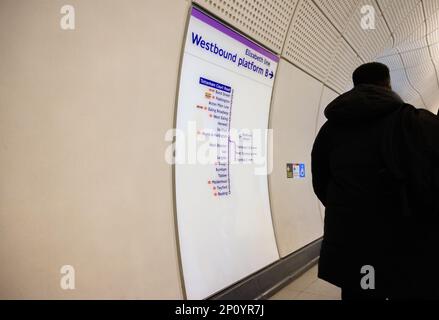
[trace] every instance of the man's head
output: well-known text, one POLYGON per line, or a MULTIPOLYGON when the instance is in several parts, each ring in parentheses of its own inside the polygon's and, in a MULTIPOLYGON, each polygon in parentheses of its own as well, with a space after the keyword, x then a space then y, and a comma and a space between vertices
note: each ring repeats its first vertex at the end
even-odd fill
POLYGON ((363 64, 355 70, 353 74, 353 78, 354 86, 357 87, 358 85, 365 84, 375 85, 384 87, 391 90, 391 81, 390 72, 389 68, 385 65, 381 63, 374 62, 372 63, 363 64))

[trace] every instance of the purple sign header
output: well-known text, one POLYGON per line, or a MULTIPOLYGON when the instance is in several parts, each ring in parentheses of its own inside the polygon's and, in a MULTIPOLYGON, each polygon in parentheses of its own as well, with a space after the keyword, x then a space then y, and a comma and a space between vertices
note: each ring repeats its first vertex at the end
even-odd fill
POLYGON ((263 55, 268 58, 277 63, 279 61, 279 57, 248 39, 240 34, 236 32, 207 15, 202 12, 194 7, 193 6, 191 15, 196 18, 227 35, 235 40, 240 42, 246 46, 263 55))

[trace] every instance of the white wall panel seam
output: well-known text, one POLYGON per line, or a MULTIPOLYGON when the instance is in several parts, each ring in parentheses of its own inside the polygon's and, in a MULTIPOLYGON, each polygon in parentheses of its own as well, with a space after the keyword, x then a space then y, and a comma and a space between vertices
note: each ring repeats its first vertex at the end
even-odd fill
POLYGON ((311 1, 301 0, 298 5, 298 9, 293 17, 293 21, 288 32, 288 39, 286 45, 286 49, 283 54, 293 62, 295 62, 303 68, 307 70, 321 81, 324 81, 328 73, 333 55, 339 38, 333 35, 338 33, 329 20, 325 17, 317 6, 311 1), (334 30, 327 30, 330 26, 334 30))
MULTIPOLYGON (((391 34, 388 29, 375 28, 374 30, 365 31, 371 34, 365 36, 364 30, 360 30, 360 21, 363 16, 360 12, 361 5, 373 5, 374 9, 376 6, 376 2, 372 2, 364 0, 360 0, 357 7, 349 21, 348 26, 343 33, 343 37, 359 56, 363 62, 372 60, 376 54, 386 47, 389 39, 391 39, 391 34), (384 30, 388 32, 383 33, 384 30)), ((376 24, 382 24, 383 22, 382 15, 377 15, 376 24)))
MULTIPOLYGON (((273 114, 271 118, 271 128, 275 123, 277 148, 274 152, 274 170, 270 177, 273 188, 273 213, 277 216, 273 220, 276 232, 279 236, 279 248, 282 258, 321 237, 323 229, 321 214, 318 208, 318 202, 314 194, 309 180, 292 180, 285 178, 284 165, 296 161, 303 161, 309 165, 310 153, 308 149, 312 144, 313 137, 315 130, 314 125, 316 115, 311 113, 317 113, 319 106, 320 96, 314 94, 323 90, 323 83, 287 60, 282 57, 279 67, 278 76, 281 77, 277 81, 273 96, 273 114), (292 199, 296 199, 293 206, 287 205, 292 199), (280 192, 280 188, 286 187, 285 191, 280 192)), ((306 177, 311 177, 310 171, 306 177)))
POLYGON ((400 50, 396 49, 401 58, 404 68, 405 75, 406 75, 408 82, 413 89, 418 93, 423 104, 426 109, 427 107, 427 106, 424 99, 422 95, 419 91, 413 84, 408 74, 406 64, 402 55, 399 51, 400 50))
MULTIPOLYGON (((423 16, 423 21, 420 21, 419 24, 415 25, 412 29, 411 27, 411 31, 404 35, 400 40, 399 44, 403 44, 406 43, 409 38, 418 31, 418 29, 423 27, 424 25, 425 20, 424 15, 423 16)), ((400 30, 401 29, 396 29, 391 32, 395 35, 396 32, 400 30)), ((421 9, 421 15, 422 13, 423 15, 422 11, 422 7, 421 9)), ((422 3, 420 1, 421 7, 422 5, 422 3)), ((403 22, 407 21, 408 20, 404 20, 403 22)), ((411 12, 412 14, 414 13, 412 12, 411 12)))
MULTIPOLYGON (((320 78, 318 75, 314 74, 313 70, 307 70, 306 66, 302 66, 298 63, 294 62, 293 59, 286 54, 287 51, 285 49, 292 33, 293 23, 297 17, 295 16, 299 14, 297 11, 301 7, 302 3, 309 3, 313 4, 316 8, 323 16, 332 27, 338 32, 337 28, 335 27, 333 23, 315 3, 313 0, 299 0, 295 9, 290 25, 284 45, 284 48, 281 54, 282 58, 290 63, 313 78, 317 80, 322 83, 325 83, 329 74, 333 60, 337 50, 337 44, 331 54, 329 66, 328 65, 326 70, 325 75, 320 78)), ((333 87, 331 83, 326 85, 331 88, 334 92, 340 93, 339 89, 333 87)), ((340 32, 339 35, 338 42, 341 37, 340 32)))
MULTIPOLYGON (((281 236, 279 235, 279 231, 275 224, 275 218, 273 208, 273 201, 272 192, 271 179, 270 178, 271 174, 267 174, 267 178, 268 194, 269 198, 269 202, 271 217, 272 224, 276 246, 279 257, 282 257, 280 247, 280 240, 281 236)), ((276 94, 276 90, 278 83, 279 79, 278 75, 280 67, 280 59, 276 70, 276 76, 274 80, 271 99, 270 104, 268 124, 268 129, 273 131, 273 108, 276 94)), ((274 139, 271 144, 269 139, 269 154, 274 155, 274 139)), ((274 168, 274 156, 269 161, 273 162, 270 164, 269 162, 269 167, 274 168)), ((274 136, 274 130, 273 133, 274 136)))
POLYGON ((327 74, 325 79, 322 80, 323 84, 327 84, 329 81, 329 80, 331 73, 333 70, 336 59, 342 40, 342 36, 340 33, 340 39, 339 37, 338 42, 332 55, 331 58, 330 66, 329 66, 327 74))
POLYGON ((280 53, 281 56, 283 56, 283 53, 285 49, 286 44, 287 44, 289 32, 291 28, 294 18, 294 17, 299 6, 299 2, 301 1, 297 1, 295 5, 295 7, 290 18, 290 22, 289 22, 287 31, 285 34, 284 40, 282 46, 280 53))
MULTIPOLYGON (((395 49, 400 57, 402 63, 404 68, 404 73, 409 84, 412 88, 419 96, 425 108, 426 106, 425 102, 420 92, 414 87, 409 78, 408 75, 406 68, 405 63, 403 59, 402 54, 400 53, 398 48, 395 48, 395 49)), ((393 38, 393 42, 395 45, 395 38, 393 33, 390 28, 389 24, 385 16, 381 7, 378 2, 377 0, 376 2, 377 6, 382 15, 384 22, 388 29, 391 34, 392 40, 393 38)))
MULTIPOLYGON (((379 10, 377 10, 381 13, 380 16, 381 17, 389 32, 389 36, 388 37, 384 43, 387 43, 388 40, 391 39, 394 47, 395 43, 395 38, 391 30, 387 20, 385 19, 384 12, 382 11, 378 1, 376 0, 374 0, 374 2, 379 10)), ((378 53, 377 51, 373 57, 374 58, 376 58, 378 53)), ((381 50, 380 51, 384 48, 383 47, 379 49, 381 50)))
MULTIPOLYGON (((174 163, 172 166, 172 177, 173 201, 174 231, 175 241, 177 248, 178 263, 180 278, 181 288, 181 292, 184 300, 188 299, 187 298, 185 280, 183 272, 183 262, 181 254, 181 249, 179 233, 178 222, 177 206, 176 193, 176 167, 174 163)), ((181 37, 180 60, 179 58, 177 81, 175 92, 174 111, 173 128, 177 128, 178 100, 179 99, 180 83, 183 61, 186 43, 185 42, 187 31, 188 30, 193 6, 189 5, 187 9, 186 22, 181 37)), ((176 142, 176 137, 175 135, 172 142, 175 146, 176 142)))
POLYGON ((382 16, 384 22, 391 35, 390 38, 392 41, 392 48, 395 47, 395 38, 390 27, 388 22, 385 16, 384 17, 383 9, 382 9, 380 4, 379 1, 375 1, 376 5, 382 16))
MULTIPOLYGON (((345 40, 346 42, 361 60, 364 62, 364 60, 357 51, 351 43, 346 39, 342 30, 339 30, 332 20, 328 16, 317 4, 315 0, 311 0, 317 7, 328 20, 340 34, 341 35, 341 39, 345 40)), ((349 24, 349 21, 344 28, 346 29, 349 24)), ((352 19, 352 18, 353 17, 349 18, 352 19)), ((336 0, 338 1, 340 0, 336 0)))
POLYGON ((439 81, 438 70, 436 64, 434 63, 433 54, 432 56, 431 46, 429 43, 428 34, 427 36, 428 31, 427 18, 426 11, 424 3, 424 1, 423 0, 421 1, 422 7, 422 9, 424 17, 424 21, 426 29, 426 33, 425 37, 427 44, 429 55, 432 63, 435 70, 436 79, 437 85, 438 91, 439 89, 439 81))
MULTIPOLYGON (((293 62, 286 57, 282 56, 282 60, 283 59, 287 62, 300 70, 309 76, 323 84, 325 83, 320 79, 319 79, 315 76, 306 70, 302 67, 293 62)), ((339 90, 335 88, 330 84, 325 84, 327 87, 336 92, 339 94, 341 94, 340 90, 339 90)))
MULTIPOLYGON (((394 30, 390 29, 392 33, 400 28, 400 27, 408 18, 414 11, 414 7, 415 9, 419 4, 421 1, 422 0, 418 0, 413 6, 410 11, 409 11, 406 13, 408 14, 401 18, 395 26, 394 30)), ((384 16, 386 12, 387 12, 390 7, 391 6, 389 6, 385 8, 381 8, 383 9, 382 12, 384 16)), ((398 1, 394 1, 390 4, 392 5, 396 2, 400 3, 401 0, 396 0, 398 1)), ((394 9, 394 8, 390 8, 392 9, 394 9)), ((377 2, 379 2, 378 0, 377 2)), ((392 11, 391 9, 390 11, 392 11)))
MULTIPOLYGON (((426 0, 422 0, 425 10, 425 16, 427 20, 429 19, 439 12, 439 6, 428 15, 427 12, 426 4, 426 0)), ((434 0, 436 1, 438 0, 434 0)))
POLYGON ((325 86, 323 86, 321 92, 319 100, 318 110, 316 115, 315 126, 314 133, 315 131, 315 137, 317 136, 318 132, 318 126, 319 118, 322 107, 322 102, 324 91, 325 86))
MULTIPOLYGON (((434 42, 427 45, 415 48, 406 50, 400 50, 399 52, 402 54, 409 53, 422 50, 425 49, 430 49, 434 46, 438 44, 439 44, 439 41, 435 42, 434 42)), ((386 58, 400 55, 397 53, 393 53, 395 54, 391 54, 379 56, 375 57, 377 58, 386 58)))
MULTIPOLYGON (((352 13, 356 11, 358 9, 359 3, 360 0, 351 0, 353 10, 345 17, 340 16, 339 19, 343 19, 344 17, 345 21, 341 22, 334 18, 335 19, 330 19, 333 23, 337 30, 342 34, 347 30, 345 29, 349 26, 350 20, 354 18, 353 17, 352 13)), ((326 0, 312 0, 316 2, 315 3, 325 14, 326 16, 326 11, 328 11, 328 15, 330 15, 331 9, 328 7, 332 7, 333 11, 337 11, 337 8, 331 6, 329 3, 333 4, 339 2, 343 2, 339 0, 335 0, 330 1, 326 0)), ((342 7, 349 7, 349 5, 344 2, 343 3, 342 7)), ((345 1, 347 0, 342 0, 345 1)))

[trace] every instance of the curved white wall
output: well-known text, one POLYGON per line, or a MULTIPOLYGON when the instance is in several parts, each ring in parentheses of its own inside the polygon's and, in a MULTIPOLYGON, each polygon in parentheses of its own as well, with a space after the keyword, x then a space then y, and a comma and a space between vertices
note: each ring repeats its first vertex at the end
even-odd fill
MULTIPOLYGON (((321 97, 319 106, 319 110, 317 120, 315 131, 315 132, 316 137, 321 128, 327 120, 324 114, 324 112, 329 103, 333 101, 339 94, 325 86, 324 85, 321 97)), ((319 204, 320 212, 323 222, 324 221, 325 211, 325 209, 322 203, 318 200, 319 204)))
POLYGON ((175 96, 182 40, 189 3, 184 1, 100 0, 68 2, 76 8, 76 31, 62 31, 59 26, 61 16, 60 9, 64 2, 46 1, 5 0, 0 2, 0 147, 0 262, 0 298, 83 298, 178 299, 183 297, 180 281, 173 212, 172 169, 163 159, 167 144, 164 140, 165 132, 173 126, 175 96), (76 270, 76 289, 64 291, 60 287, 60 267, 71 264, 76 270))
POLYGON ((271 116, 271 126, 274 138, 273 144, 274 168, 269 180, 272 211, 279 251, 283 257, 303 247, 322 236, 322 221, 319 213, 318 202, 313 192, 311 176, 311 153, 315 132, 316 121, 323 84, 282 59, 279 65, 274 93, 271 116), (306 163, 306 179, 287 179, 287 173, 286 169, 287 163, 306 163))
MULTIPOLYGON (((64 31, 59 28, 61 1, 1 0, 0 8, 0 221, 0 298, 183 298, 175 231, 172 186, 172 167, 164 161, 166 131, 173 127, 178 71, 187 15, 191 0, 154 1, 136 0, 73 0, 68 3, 76 8, 76 31, 64 31), (60 290, 60 267, 67 263, 76 267, 76 291, 60 290)), ((439 1, 432 0, 349 0, 340 5, 340 0, 289 0, 269 1, 195 0, 195 2, 283 57, 276 80, 270 125, 274 130, 274 173, 269 177, 273 220, 279 250, 283 257, 322 236, 321 208, 312 191, 310 171, 310 152, 315 135, 325 120, 322 113, 327 104, 350 86, 350 76, 355 67, 364 62, 374 60, 385 62, 391 69, 395 90, 410 103, 436 111, 439 106, 438 54, 439 48, 439 1), (376 29, 367 31, 360 29, 362 5, 373 5, 377 14, 376 29), (308 177, 304 180, 287 180, 285 165, 290 162, 306 162, 308 177)))

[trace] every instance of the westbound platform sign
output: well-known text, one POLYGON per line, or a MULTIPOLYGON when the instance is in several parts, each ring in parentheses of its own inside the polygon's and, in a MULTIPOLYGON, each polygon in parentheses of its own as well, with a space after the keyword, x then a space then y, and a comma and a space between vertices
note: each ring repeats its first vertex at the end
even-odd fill
POLYGON ((203 299, 215 293, 279 259, 271 216, 267 177, 268 171, 268 122, 273 86, 279 57, 194 7, 193 7, 188 27, 182 63, 178 100, 175 166, 175 190, 179 239, 185 287, 189 299, 203 299))

